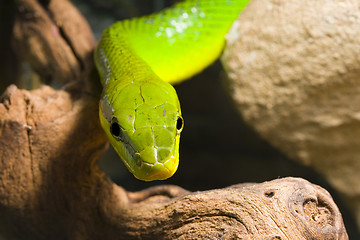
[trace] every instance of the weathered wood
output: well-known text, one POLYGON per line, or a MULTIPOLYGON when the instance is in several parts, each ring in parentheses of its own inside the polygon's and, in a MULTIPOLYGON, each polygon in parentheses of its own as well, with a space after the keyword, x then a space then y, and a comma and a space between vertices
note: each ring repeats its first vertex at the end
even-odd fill
POLYGON ((17 0, 17 8, 19 13, 16 17, 13 34, 14 45, 20 59, 28 62, 31 66, 41 77, 45 81, 49 81, 55 78, 59 81, 65 83, 83 78, 93 66, 92 55, 92 51, 95 45, 95 39, 86 21, 76 8, 68 1, 58 1, 52 0, 48 1, 28 0, 17 0))
MULTIPOLYGON (((244 184, 222 189, 191 193, 177 186, 160 186, 133 193, 126 191, 109 180, 97 165, 97 161, 108 145, 107 140, 98 122, 98 100, 96 95, 75 87, 58 90, 45 86, 33 91, 20 90, 11 84, 1 98, 0 109, 0 232, 10 238, 19 239, 275 239, 348 239, 340 212, 327 191, 302 179, 296 178, 286 178, 258 184, 244 184)), ((75 54, 71 49, 77 49, 78 43, 45 37, 49 28, 37 26, 51 26, 52 19, 53 10, 48 6, 57 5, 56 9, 61 9, 61 4, 65 4, 67 9, 67 18, 76 20, 79 14, 66 0, 40 1, 49 3, 41 5, 35 0, 23 1, 18 2, 20 10, 22 5, 26 11, 20 11, 16 29, 20 25, 28 35, 17 33, 17 44, 27 43, 28 48, 18 48, 29 62, 34 62, 40 75, 43 70, 45 78, 61 78, 63 82, 78 81, 77 86, 88 75, 92 65, 89 50, 84 50, 84 54, 75 54), (41 20, 27 24, 32 15, 41 20), (64 65, 60 64, 64 59, 73 59, 64 65), (57 58, 61 51, 65 56, 57 58), (57 71, 45 71, 48 67, 57 71), (82 69, 80 65, 89 66, 82 69)), ((80 23, 79 29, 86 29, 88 24, 84 21, 80 23)), ((81 41, 93 42, 91 33, 88 40, 85 36, 81 41)), ((69 34, 64 26, 64 36, 69 34)))

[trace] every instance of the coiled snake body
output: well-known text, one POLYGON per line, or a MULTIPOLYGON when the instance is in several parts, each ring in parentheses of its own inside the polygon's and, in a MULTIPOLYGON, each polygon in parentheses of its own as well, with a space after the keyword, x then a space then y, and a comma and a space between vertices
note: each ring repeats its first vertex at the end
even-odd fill
POLYGON ((179 161, 179 141, 184 122, 182 118, 179 101, 175 90, 171 84, 184 80, 201 71, 219 57, 224 46, 225 36, 233 22, 249 0, 186 0, 156 14, 115 23, 104 32, 95 52, 95 64, 98 70, 103 87, 99 114, 101 124, 115 150, 129 170, 136 178, 147 181, 165 179, 173 175, 177 169, 179 161))

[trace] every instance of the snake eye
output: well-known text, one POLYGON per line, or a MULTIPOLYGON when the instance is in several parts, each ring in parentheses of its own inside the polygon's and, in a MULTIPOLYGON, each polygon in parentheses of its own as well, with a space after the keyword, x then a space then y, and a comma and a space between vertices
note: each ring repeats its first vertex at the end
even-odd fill
POLYGON ((116 118, 114 118, 113 117, 112 122, 110 126, 110 131, 113 136, 118 140, 123 141, 122 135, 122 131, 120 125, 118 123, 116 118))
POLYGON ((177 130, 180 131, 183 129, 183 122, 184 122, 182 117, 180 116, 177 117, 176 126, 177 130))

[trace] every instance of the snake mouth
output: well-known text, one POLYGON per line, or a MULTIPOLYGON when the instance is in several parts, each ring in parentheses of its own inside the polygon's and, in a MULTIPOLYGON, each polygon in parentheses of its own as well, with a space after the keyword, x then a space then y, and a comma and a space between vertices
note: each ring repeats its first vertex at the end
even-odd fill
MULTIPOLYGON (((163 180, 172 176, 177 170, 179 158, 176 144, 171 145, 159 146, 156 145, 153 128, 151 127, 150 139, 153 141, 145 142, 134 142, 131 137, 135 134, 130 130, 126 130, 120 126, 114 117, 109 125, 114 141, 111 143, 116 145, 115 149, 118 154, 130 172, 137 178, 144 181, 163 180)), ((146 139, 144 133, 140 131, 139 135, 142 134, 143 139, 146 139)), ((174 143, 178 142, 176 136, 172 142, 174 143)))
MULTIPOLYGON (((128 169, 136 178, 144 181, 163 180, 171 177, 176 171, 178 167, 178 153, 170 154, 164 161, 160 162, 159 161, 151 162, 146 161, 131 143, 124 143, 125 152, 127 156, 121 157, 124 163, 128 169)), ((156 158, 158 156, 153 156, 156 158)), ((154 148, 156 153, 156 149, 154 148)))
POLYGON ((131 171, 135 177, 141 180, 146 181, 160 180, 164 180, 172 176, 176 171, 178 166, 178 162, 177 158, 173 155, 171 155, 169 159, 163 163, 158 162, 154 164, 150 164, 146 162, 143 161, 141 166, 136 170, 138 171, 131 171))

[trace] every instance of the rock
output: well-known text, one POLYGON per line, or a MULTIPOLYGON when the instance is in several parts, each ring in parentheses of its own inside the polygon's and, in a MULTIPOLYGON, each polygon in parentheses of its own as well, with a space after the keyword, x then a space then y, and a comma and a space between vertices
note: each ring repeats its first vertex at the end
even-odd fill
POLYGON ((284 0, 253 0, 243 12, 229 34, 227 46, 222 59, 228 75, 227 85, 237 108, 247 123, 257 130, 263 138, 295 160, 312 167, 327 178, 338 191, 344 196, 355 212, 360 226, 360 82, 360 41, 360 10, 359 2, 354 0, 340 1, 322 1, 310 0, 306 1, 284 0))

